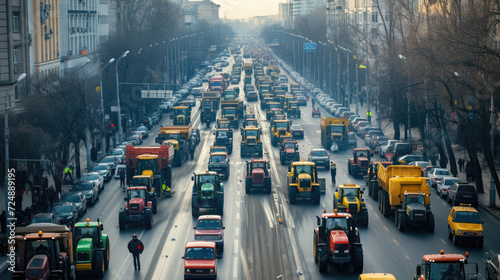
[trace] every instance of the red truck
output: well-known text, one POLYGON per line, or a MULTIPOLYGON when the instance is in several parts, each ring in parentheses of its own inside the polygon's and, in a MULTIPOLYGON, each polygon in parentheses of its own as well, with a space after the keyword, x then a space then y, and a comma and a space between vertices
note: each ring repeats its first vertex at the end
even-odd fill
POLYGON ((168 195, 172 186, 172 170, 171 163, 174 157, 174 147, 165 145, 150 147, 140 147, 128 145, 126 147, 127 181, 130 185, 133 181, 133 177, 137 175, 153 175, 153 186, 158 197, 160 197, 167 194, 167 190, 168 188, 168 195), (167 187, 164 191, 161 186, 165 182, 167 187))
POLYGON ((221 94, 225 92, 227 86, 224 77, 220 76, 216 76, 218 77, 213 77, 209 79, 209 90, 212 91, 217 91, 221 93, 221 94))

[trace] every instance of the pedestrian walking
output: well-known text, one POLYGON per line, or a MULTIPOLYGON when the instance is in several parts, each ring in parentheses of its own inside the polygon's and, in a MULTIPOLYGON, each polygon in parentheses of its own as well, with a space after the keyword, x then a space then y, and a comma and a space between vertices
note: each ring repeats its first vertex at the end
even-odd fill
POLYGON ((191 160, 194 160, 194 155, 196 146, 192 141, 190 145, 190 150, 191 160))
POLYGON ((63 181, 67 181, 66 180, 69 175, 71 182, 73 182, 72 173, 72 166, 69 166, 64 169, 64 174, 63 181))
POLYGON ((120 182, 120 187, 122 187, 122 189, 125 185, 125 172, 121 169, 119 169, 118 172, 119 172, 120 182))
POLYGON ((135 270, 139 269, 140 270, 141 269, 140 262, 140 254, 142 254, 144 247, 143 242, 138 239, 136 234, 133 234, 132 239, 128 244, 128 248, 129 252, 133 255, 134 268, 135 270))
POLYGON ((51 185, 49 188, 49 199, 50 211, 52 210, 54 202, 56 199, 56 193, 53 186, 51 185))
POLYGON ((472 167, 470 161, 468 161, 465 167, 466 177, 467 182, 471 182, 472 180, 472 167))
POLYGON ((459 168, 460 172, 463 172, 464 164, 464 159, 460 158, 458 161, 459 168))
POLYGON ((331 162, 331 167, 330 169, 331 173, 332 185, 336 184, 336 164, 333 162, 331 162))

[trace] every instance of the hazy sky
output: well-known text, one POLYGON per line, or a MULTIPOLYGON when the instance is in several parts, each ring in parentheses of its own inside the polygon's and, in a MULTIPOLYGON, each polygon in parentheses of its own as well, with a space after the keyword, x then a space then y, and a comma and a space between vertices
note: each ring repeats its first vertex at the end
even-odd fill
POLYGON ((239 18, 247 18, 255 16, 259 16, 268 15, 278 14, 279 3, 287 2, 284 0, 211 0, 215 3, 220 5, 219 13, 219 17, 222 18, 234 19, 239 18))

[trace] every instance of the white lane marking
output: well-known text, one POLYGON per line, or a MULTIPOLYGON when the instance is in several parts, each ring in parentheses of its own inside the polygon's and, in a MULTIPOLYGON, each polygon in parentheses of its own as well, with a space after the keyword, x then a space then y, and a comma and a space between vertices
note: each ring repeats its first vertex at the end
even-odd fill
MULTIPOLYGON (((301 262, 298 255, 298 251, 294 235, 291 229, 292 228, 287 228, 287 229, 290 239, 293 255, 297 268, 298 271, 303 271, 302 267, 301 262)), ((300 280, 301 276, 304 277, 302 274, 299 278, 300 280)))
POLYGON ((400 243, 395 239, 393 239, 393 241, 396 245, 400 245, 400 243))
POLYGON ((441 238, 440 240, 445 244, 447 243, 441 238))
POLYGON ((383 225, 385 226, 383 226, 386 231, 389 232, 389 228, 388 230, 387 226, 383 225))
POLYGON ((324 203, 325 202, 321 202, 321 206, 322 205, 325 210, 326 208, 326 207, 324 203))
POLYGON ((238 239, 234 239, 233 242, 234 249, 234 253, 237 254, 239 248, 238 247, 238 239))
POLYGON ((240 212, 236 213, 236 219, 239 220, 240 218, 240 213, 238 213, 240 212))
POLYGON ((237 279, 238 269, 238 259, 236 255, 233 259, 233 279, 237 279))
POLYGON ((237 196, 240 196, 241 195, 240 191, 237 191, 237 196))
POLYGON ((270 228, 272 229, 275 222, 275 220, 272 213, 271 209, 267 202, 267 200, 265 200, 264 202, 263 200, 263 205, 262 205, 270 228))
POLYGON ((235 236, 238 237, 239 235, 239 228, 235 228, 235 236))
POLYGON ((242 271, 243 271, 245 275, 245 279, 250 280, 252 280, 251 279, 250 275, 247 261, 246 257, 243 251, 245 250, 240 250, 239 254, 241 261, 242 267, 242 271))

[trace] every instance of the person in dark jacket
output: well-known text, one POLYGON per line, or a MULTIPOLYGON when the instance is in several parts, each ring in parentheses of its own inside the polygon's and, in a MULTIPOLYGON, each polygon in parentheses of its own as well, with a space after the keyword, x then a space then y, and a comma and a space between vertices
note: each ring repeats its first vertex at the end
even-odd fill
POLYGON ((465 163, 464 159, 460 158, 458 162, 459 168, 461 173, 462 172, 463 172, 464 167, 464 163, 465 163))
POLYGON ((120 169, 118 170, 119 174, 120 182, 120 187, 124 187, 125 185, 125 174, 124 170, 120 169))
POLYGON ((129 252, 133 255, 134 267, 135 270, 139 269, 140 270, 141 269, 140 264, 140 259, 139 255, 143 253, 144 247, 143 242, 138 239, 136 234, 133 234, 132 239, 128 244, 128 248, 129 252))
POLYGON ((331 169, 330 167, 332 181, 332 185, 336 184, 336 164, 333 162, 331 162, 331 169))

